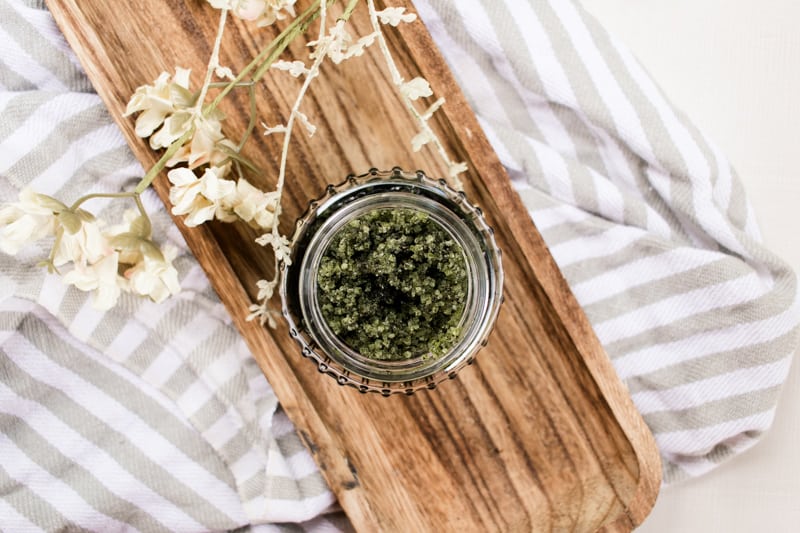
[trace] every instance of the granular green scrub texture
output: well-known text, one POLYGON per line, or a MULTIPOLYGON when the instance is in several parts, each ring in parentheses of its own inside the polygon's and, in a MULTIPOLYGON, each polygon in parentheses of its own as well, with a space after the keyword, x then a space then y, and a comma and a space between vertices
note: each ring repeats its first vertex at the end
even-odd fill
POLYGON ((445 230, 425 213, 406 208, 380 208, 368 212, 346 223, 333 238, 321 261, 317 276, 318 293, 322 314, 333 333, 352 349, 369 359, 402 360, 425 355, 440 357, 454 345, 460 334, 459 323, 464 309, 467 289, 466 263, 461 248, 445 230))

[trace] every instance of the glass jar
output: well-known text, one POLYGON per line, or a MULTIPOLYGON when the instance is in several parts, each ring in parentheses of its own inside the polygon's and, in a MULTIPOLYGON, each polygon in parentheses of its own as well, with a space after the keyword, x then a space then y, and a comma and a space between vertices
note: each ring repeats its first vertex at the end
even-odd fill
POLYGON ((461 368, 473 362, 475 355, 486 343, 497 316, 502 299, 503 274, 500 251, 480 209, 470 204, 464 193, 451 188, 442 180, 435 180, 418 171, 412 174, 395 167, 392 171, 372 170, 360 176, 349 175, 341 184, 328 186, 323 197, 310 202, 307 212, 297 220, 291 246, 291 265, 283 265, 280 289, 283 315, 288 322, 290 335, 300 344, 302 355, 314 361, 319 371, 335 378, 340 385, 350 385, 362 392, 379 392, 385 396, 399 392, 409 394, 421 388, 433 389, 442 380, 454 377, 461 368), (466 302, 459 326, 460 334, 454 345, 438 358, 426 354, 402 360, 379 360, 363 356, 347 345, 333 333, 323 317, 317 292, 317 270, 328 246, 338 231, 348 222, 372 210, 396 208, 422 211, 442 227, 459 246, 464 255, 467 274, 466 302))

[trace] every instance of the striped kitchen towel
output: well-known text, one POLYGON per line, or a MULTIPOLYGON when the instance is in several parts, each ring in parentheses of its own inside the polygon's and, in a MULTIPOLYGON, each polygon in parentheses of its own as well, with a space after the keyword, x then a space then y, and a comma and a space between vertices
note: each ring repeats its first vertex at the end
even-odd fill
MULTIPOLYGON (((667 483, 706 472, 722 460, 750 446, 769 425, 796 343, 798 304, 795 275, 761 244, 755 219, 733 170, 714 145, 673 108, 635 60, 574 2, 563 0, 416 0, 416 6, 460 82, 534 220, 657 439, 663 455, 667 483)), ((120 306, 103 314, 92 309, 88 297, 34 267, 45 251, 36 244, 14 257, 0 256, 0 530, 222 530, 248 526, 270 532, 268 523, 303 522, 302 529, 325 531, 347 527, 337 514, 333 498, 194 259, 152 193, 144 197, 158 234, 182 250, 177 262, 183 293, 159 305, 124 295, 120 306)), ((0 198, 11 201, 25 185, 69 201, 88 192, 129 190, 141 171, 40 0, 0 0, 0 198)), ((112 219, 118 204, 98 200, 93 211, 112 219)))
POLYGON ((456 2, 417 0, 415 4, 452 68, 550 250, 657 441, 664 460, 665 483, 705 473, 725 459, 751 446, 771 424, 781 385, 785 381, 796 346, 800 308, 795 275, 787 265, 763 246, 754 214, 733 169, 717 147, 673 107, 632 55, 576 3, 562 0, 460 0, 456 2))

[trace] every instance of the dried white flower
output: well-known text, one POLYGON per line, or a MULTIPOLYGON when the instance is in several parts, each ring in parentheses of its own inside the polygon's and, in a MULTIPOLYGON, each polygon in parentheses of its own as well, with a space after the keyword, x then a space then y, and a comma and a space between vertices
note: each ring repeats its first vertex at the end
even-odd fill
POLYGON ((445 98, 440 97, 420 116, 424 120, 429 120, 432 116, 445 102, 445 98))
POLYGON ((178 250, 174 247, 166 244, 159 253, 154 247, 149 253, 143 253, 140 260, 132 267, 125 271, 124 277, 130 281, 130 289, 137 294, 150 297, 156 304, 181 291, 178 277, 178 273, 172 262, 177 256, 178 250))
POLYGON ((416 14, 410 13, 405 13, 405 7, 388 7, 383 10, 375 13, 380 19, 381 23, 390 25, 396 27, 402 22, 408 23, 413 22, 417 18, 416 14))
POLYGON ((311 123, 308 118, 305 114, 298 110, 295 113, 295 115, 298 120, 305 128, 309 136, 313 136, 316 131, 316 126, 311 123))
POLYGON ((259 317, 261 325, 268 323, 271 328, 277 328, 277 323, 274 317, 276 313, 268 308, 268 302, 272 297, 277 284, 277 278, 269 281, 260 279, 257 283, 258 290, 257 299, 261 304, 254 304, 249 307, 250 314, 247 318, 248 321, 259 317))
POLYGON ((287 237, 273 233, 266 233, 255 240, 256 242, 262 246, 271 245, 274 251, 277 260, 282 262, 286 265, 291 265, 291 257, 290 242, 287 237))
POLYGON ((295 0, 208 0, 209 4, 216 8, 229 10, 236 16, 244 20, 255 21, 259 27, 267 26, 273 23, 277 20, 282 20, 288 15, 295 16, 294 7, 295 0))
POLYGON ((377 37, 377 33, 372 33, 360 38, 357 42, 353 43, 352 38, 345 28, 345 20, 339 20, 335 25, 330 28, 328 34, 321 39, 309 42, 307 45, 316 49, 308 56, 314 60, 322 54, 326 55, 334 64, 338 64, 345 60, 355 56, 359 56, 363 54, 366 47, 372 44, 377 37))
POLYGON ((346 52, 347 58, 357 56, 361 56, 364 52, 366 48, 374 43, 377 37, 377 33, 373 32, 362 37, 358 39, 358 41, 350 46, 346 52))
POLYGON ((469 166, 464 162, 458 162, 450 165, 448 169, 448 177, 455 177, 462 173, 467 171, 469 166))
POLYGON ((54 235, 57 228, 57 222, 54 214, 66 209, 65 205, 50 197, 33 192, 30 188, 25 188, 20 193, 18 202, 4 204, 0 211, 0 250, 8 254, 15 255, 24 245, 44 237, 54 235))
POLYGON ((257 300, 269 300, 272 296, 274 294, 274 290, 277 285, 277 280, 273 280, 269 281, 265 280, 260 280, 256 283, 259 290, 257 296, 257 300))
MULTIPOLYGON (((174 113, 188 108, 194 105, 194 95, 189 92, 189 84, 190 70, 177 67, 173 78, 166 72, 162 72, 152 85, 144 85, 137 88, 127 105, 124 117, 137 112, 141 112, 136 121, 135 128, 136 135, 143 138, 151 136, 155 130, 162 126, 167 118, 174 113)), ((175 126, 171 124, 168 129, 175 126)))
POLYGON ((206 169, 202 177, 198 178, 192 170, 185 168, 172 169, 168 174, 169 181, 173 184, 169 194, 170 201, 173 205, 171 212, 176 215, 186 215, 184 221, 186 225, 192 227, 212 219, 217 215, 221 220, 230 219, 230 215, 226 211, 224 201, 226 197, 234 193, 236 184, 232 181, 221 178, 216 167, 206 169))
POLYGON ((240 178, 237 183, 235 193, 230 200, 230 209, 240 218, 255 228, 265 230, 271 230, 274 222, 274 214, 278 199, 276 191, 265 193, 251 184, 245 178, 240 178))
POLYGON ((230 80, 234 80, 235 76, 230 68, 219 65, 214 68, 215 74, 220 78, 230 80))
POLYGON ((67 211, 60 213, 59 218, 60 226, 57 230, 58 239, 53 257, 53 265, 60 266, 71 262, 77 265, 83 265, 95 263, 112 252, 110 245, 101 230, 101 222, 85 211, 79 209, 77 214, 67 211))
MULTIPOLYGON (((222 134, 220 121, 213 115, 207 118, 195 114, 192 120, 195 129, 190 141, 182 146, 166 164, 170 167, 185 161, 191 169, 202 165, 209 164, 213 166, 220 167, 229 156, 223 148, 232 151, 236 151, 236 145, 222 134)), ((191 126, 187 124, 186 131, 191 126)), ((186 132, 182 131, 178 137, 186 132)))
POLYGON ((83 291, 94 291, 92 303, 94 308, 101 310, 108 310, 116 304, 121 293, 123 284, 118 272, 118 254, 114 252, 107 255, 90 265, 76 263, 74 268, 63 276, 62 280, 66 284, 70 284, 83 291))
POLYGON ((298 60, 289 62, 290 61, 280 60, 273 63, 271 67, 277 70, 287 71, 290 75, 297 78, 302 75, 307 75, 310 71, 303 62, 298 60))
POLYGON ((426 97, 431 96, 433 92, 428 81, 421 77, 416 77, 413 79, 400 85, 400 90, 401 94, 410 100, 415 100, 421 97, 426 97))
POLYGON ((250 314, 245 318, 249 321, 258 318, 261 325, 268 324, 272 329, 277 328, 277 322, 275 319, 277 312, 270 310, 267 305, 266 301, 262 304, 254 304, 249 307, 250 314))
POLYGON ((318 40, 311 41, 307 44, 315 50, 308 56, 312 59, 316 59, 322 55, 327 55, 333 62, 337 64, 344 60, 347 47, 352 39, 348 32, 344 29, 344 21, 338 21, 335 25, 330 28, 327 35, 318 40))
POLYGON ((434 140, 435 139, 429 129, 425 129, 412 138, 411 142, 413 151, 417 152, 421 150, 422 146, 434 140))
POLYGON ((453 186, 458 190, 463 189, 463 185, 460 179, 459 175, 464 172, 468 171, 468 165, 464 162, 457 162, 449 165, 448 170, 448 176, 450 179, 453 186))
POLYGON ((287 129, 285 125, 281 124, 274 126, 269 126, 265 123, 262 122, 262 126, 265 129, 264 134, 265 136, 270 135, 276 133, 286 133, 287 129))

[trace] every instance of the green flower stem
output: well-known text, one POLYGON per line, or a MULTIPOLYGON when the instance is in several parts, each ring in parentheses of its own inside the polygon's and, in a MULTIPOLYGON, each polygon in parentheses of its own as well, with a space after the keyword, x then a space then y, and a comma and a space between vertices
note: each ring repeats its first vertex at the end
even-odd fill
POLYGON ((151 235, 151 222, 147 212, 142 202, 140 193, 136 192, 122 192, 120 193, 92 193, 79 198, 67 209, 70 211, 75 211, 85 202, 95 198, 133 198, 141 216, 145 222, 144 234, 151 235))
POLYGON ((204 101, 214 73, 215 68, 219 65, 219 53, 224 29, 227 19, 228 9, 222 9, 220 15, 219 25, 215 41, 213 46, 211 56, 207 68, 205 79, 198 98, 199 106, 204 101))
MULTIPOLYGON (((306 31, 308 27, 319 15, 319 7, 321 0, 316 0, 288 26, 247 65, 233 80, 226 84, 212 102, 203 108, 203 115, 208 116, 219 104, 226 95, 236 87, 255 83, 262 77, 276 59, 297 36, 306 31), (245 77, 255 68, 259 68, 250 82, 242 82, 245 77)), ((170 145, 162 156, 148 171, 136 187, 135 192, 140 194, 150 185, 158 174, 165 168, 166 164, 191 136, 195 132, 192 128, 170 145)), ((329 6, 338 0, 327 0, 329 6)), ((352 5, 356 0, 351 0, 352 5)))
POLYGON ((350 17, 357 5, 361 0, 350 0, 343 13, 337 20, 342 20, 347 21, 350 17))
POLYGON ((63 229, 62 229, 56 233, 55 240, 52 248, 47 260, 42 263, 46 266, 50 274, 55 273, 61 275, 58 269, 54 264, 56 252, 60 246, 63 235, 63 229))
POLYGON ((152 235, 152 224, 150 219, 146 211, 142 202, 140 194, 136 193, 134 195, 134 199, 141 216, 144 221, 146 225, 143 229, 143 234, 148 236, 148 237, 152 235))
POLYGON ((94 193, 86 195, 81 197, 77 200, 69 207, 69 211, 74 211, 81 205, 87 201, 96 198, 120 198, 135 197, 138 199, 139 194, 135 192, 123 192, 119 193, 94 193))
MULTIPOLYGON (((261 71, 265 62, 268 68, 293 39, 297 37, 318 16, 320 0, 316 0, 288 26, 247 65, 215 98, 211 103, 204 108, 205 115, 217 107, 224 97, 256 67, 261 71), (307 17, 312 17, 306 22, 307 17)), ((257 81, 261 76, 253 75, 253 81, 257 81)), ((327 0, 331 3, 337 0, 327 0)))
MULTIPOLYGON (((302 14, 293 21, 299 23, 293 28, 290 26, 276 38, 274 42, 279 42, 276 49, 270 54, 259 67, 253 76, 254 81, 259 81, 274 62, 291 42, 301 34, 306 32, 311 23, 319 17, 320 13, 320 0, 315 0, 315 2, 302 14), (304 20, 304 16, 309 18, 304 20)), ((339 0, 326 0, 328 7, 339 0)))
MULTIPOLYGON (((236 84, 234 88, 248 88, 248 93, 250 116, 249 122, 246 130, 237 148, 237 151, 241 151, 244 145, 255 128, 257 120, 256 96, 255 89, 257 84, 253 81, 243 81, 236 84)), ((228 86, 230 82, 213 82, 209 84, 209 88, 224 88, 228 86)))
MULTIPOLYGON (((276 188, 278 198, 282 197, 286 174, 286 167, 289 147, 292 136, 295 119, 299 111, 299 107, 313 79, 328 52, 327 46, 321 46, 323 49, 322 53, 317 52, 318 54, 313 64, 310 68, 310 74, 307 75, 297 96, 286 124, 286 129, 279 167, 279 173, 276 188)), ((278 202, 274 211, 274 221, 272 232, 276 243, 280 237, 279 229, 279 222, 282 210, 280 202, 278 202)), ((348 20, 359 0, 350 0, 342 15, 338 20, 348 20)), ((326 28, 320 27, 319 39, 321 40, 326 32, 326 28)), ((278 275, 278 256, 276 253, 276 278, 278 275)))
POLYGON ((243 149, 244 145, 253 131, 256 125, 257 115, 255 84, 248 86, 248 90, 250 118, 247 128, 239 144, 237 152, 239 152, 243 149))
MULTIPOLYGON (((228 86, 231 82, 213 82, 209 84, 209 88, 224 88, 228 86)), ((234 88, 250 87, 254 86, 254 82, 250 81, 241 81, 236 83, 234 88)))
POLYGON ((167 163, 177 151, 181 148, 194 132, 194 128, 191 128, 169 146, 162 156, 148 171, 134 190, 135 193, 140 194, 147 188, 166 165, 167 163))

